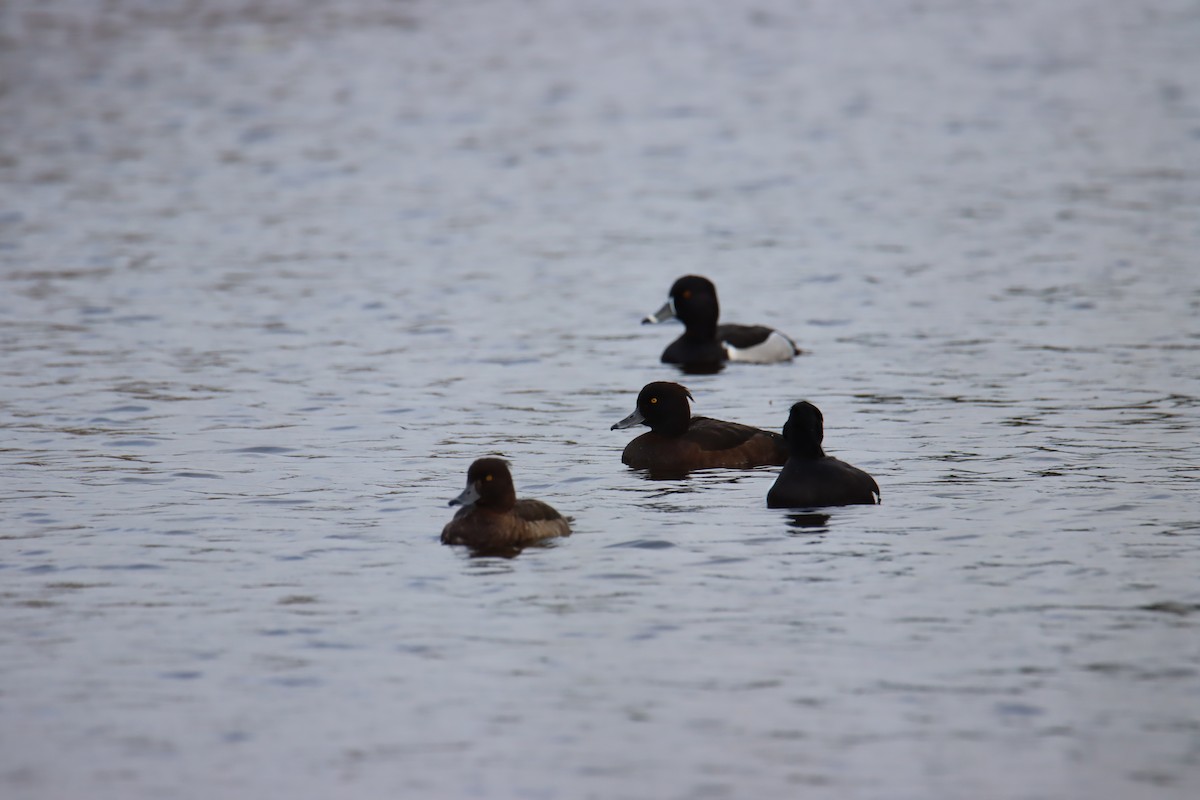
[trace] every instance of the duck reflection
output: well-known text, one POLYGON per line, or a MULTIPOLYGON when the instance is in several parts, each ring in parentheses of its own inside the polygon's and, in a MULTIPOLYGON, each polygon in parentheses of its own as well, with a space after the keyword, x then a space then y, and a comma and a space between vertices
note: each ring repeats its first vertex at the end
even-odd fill
POLYGON ((542 550, 551 549, 557 546, 555 542, 537 542, 526 545, 484 546, 467 546, 467 556, 473 565, 472 571, 478 574, 504 574, 512 571, 512 567, 507 562, 529 550, 542 550))
POLYGON ((676 365, 682 374, 702 376, 707 375, 714 375, 720 373, 725 367, 725 363, 694 363, 690 364, 682 364, 676 365))
POLYGON ((803 533, 807 534, 828 532, 828 523, 831 518, 830 514, 815 512, 796 512, 787 514, 788 526, 795 529, 797 533, 803 533))

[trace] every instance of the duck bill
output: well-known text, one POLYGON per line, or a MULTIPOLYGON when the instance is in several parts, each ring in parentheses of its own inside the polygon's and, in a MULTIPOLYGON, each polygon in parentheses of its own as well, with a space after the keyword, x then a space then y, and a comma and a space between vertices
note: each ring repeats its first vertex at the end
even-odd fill
POLYGON ((469 483, 463 491, 456 497, 447 503, 451 506, 458 505, 469 506, 476 502, 480 497, 479 493, 474 483, 469 483))
POLYGON ((632 413, 620 421, 611 426, 610 430, 624 429, 645 423, 645 419, 640 410, 635 409, 632 413))
POLYGON ((647 316, 642 320, 642 324, 655 324, 676 318, 673 300, 668 300, 660 309, 653 314, 647 316))

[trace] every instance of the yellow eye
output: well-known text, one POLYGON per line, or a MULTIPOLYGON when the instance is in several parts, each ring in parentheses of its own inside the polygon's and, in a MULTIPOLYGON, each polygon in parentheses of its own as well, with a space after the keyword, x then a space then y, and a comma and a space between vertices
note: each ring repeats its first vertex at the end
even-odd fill
POLYGON ((493 480, 493 475, 488 473, 485 477, 485 481, 489 481, 489 482, 493 480))
POLYGON ((659 398, 653 397, 648 401, 652 404, 657 404, 659 398))
POLYGON ((689 290, 685 290, 681 296, 685 299, 690 299, 692 292, 689 290))

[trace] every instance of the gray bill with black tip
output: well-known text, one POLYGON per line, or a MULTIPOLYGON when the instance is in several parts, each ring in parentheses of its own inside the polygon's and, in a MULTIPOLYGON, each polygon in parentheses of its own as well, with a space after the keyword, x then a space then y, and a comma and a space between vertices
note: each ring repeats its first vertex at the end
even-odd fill
POLYGON ((640 410, 635 409, 632 413, 620 421, 611 426, 610 430, 624 429, 638 425, 643 424, 645 420, 643 415, 640 410))
POLYGON ((676 318, 673 299, 667 301, 660 309, 653 314, 646 317, 642 320, 642 324, 655 324, 676 318))

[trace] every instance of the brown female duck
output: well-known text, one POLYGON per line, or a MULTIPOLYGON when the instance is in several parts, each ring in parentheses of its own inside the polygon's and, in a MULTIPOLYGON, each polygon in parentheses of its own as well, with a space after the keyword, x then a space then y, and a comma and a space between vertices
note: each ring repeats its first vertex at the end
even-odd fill
POLYGON ((570 535, 569 521, 546 503, 533 499, 517 499, 507 462, 499 458, 490 457, 476 460, 468 470, 466 489, 449 503, 463 506, 443 529, 441 537, 442 544, 465 545, 477 551, 496 551, 513 550, 545 539, 570 535))

